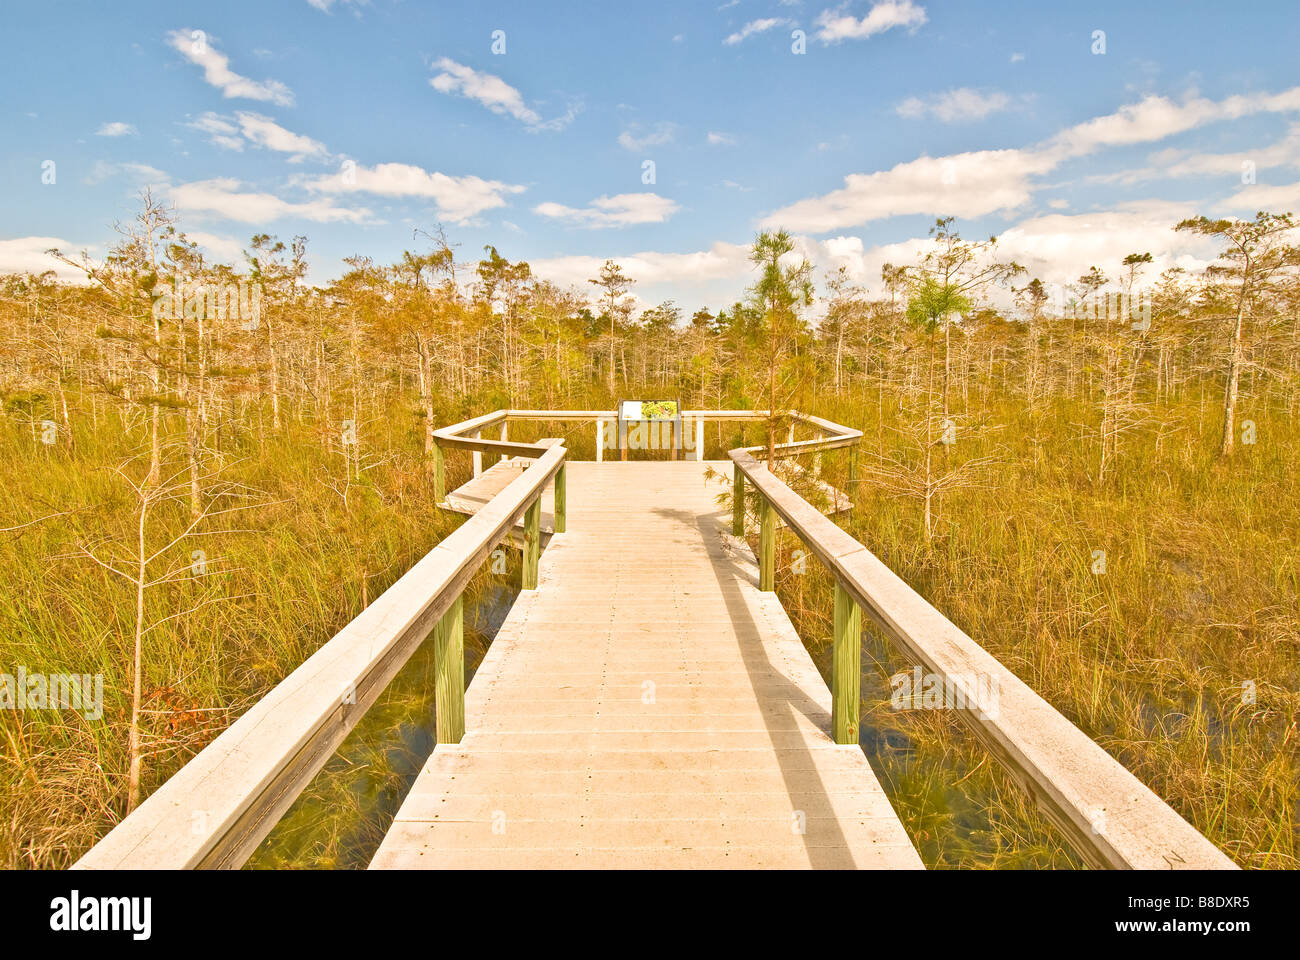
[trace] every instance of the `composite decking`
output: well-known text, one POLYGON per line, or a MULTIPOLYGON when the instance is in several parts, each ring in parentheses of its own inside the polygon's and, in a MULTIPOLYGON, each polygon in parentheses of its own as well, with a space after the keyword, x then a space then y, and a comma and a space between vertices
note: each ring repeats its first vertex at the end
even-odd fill
MULTIPOLYGON (((371 862, 371 868, 849 867, 920 868, 922 864, 859 746, 835 744, 831 735, 831 695, 774 593, 759 591, 756 561, 746 544, 733 537, 717 496, 729 487, 730 462, 569 462, 567 532, 553 536, 541 557, 539 590, 521 592, 466 692, 466 733, 460 742, 437 745, 371 862)), ((508 471, 503 467, 468 492, 489 501, 508 471)))

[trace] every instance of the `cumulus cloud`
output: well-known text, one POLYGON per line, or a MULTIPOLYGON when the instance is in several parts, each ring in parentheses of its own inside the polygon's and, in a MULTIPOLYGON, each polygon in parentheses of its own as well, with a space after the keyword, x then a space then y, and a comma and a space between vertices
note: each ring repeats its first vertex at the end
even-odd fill
POLYGON ((66 254, 80 248, 60 238, 39 236, 0 240, 0 274, 41 274, 53 270, 60 281, 86 283, 85 274, 57 260, 46 252, 51 249, 59 249, 66 254))
POLYGON ((1055 165, 1051 160, 1031 151, 1011 150, 977 151, 936 158, 924 157, 898 164, 890 170, 845 176, 842 189, 792 204, 765 217, 760 225, 819 233, 905 214, 941 214, 968 218, 1019 208, 1032 197, 1031 177, 1048 172, 1055 165))
POLYGON ((230 265, 241 259, 244 245, 238 240, 229 236, 217 235, 201 231, 186 230, 185 236, 219 261, 230 265))
POLYGON ((337 207, 323 200, 294 203, 269 193, 241 191, 242 182, 233 178, 217 178, 177 185, 169 188, 168 195, 177 208, 183 212, 214 215, 224 219, 258 224, 287 219, 297 219, 323 223, 334 222, 361 223, 372 218, 369 210, 337 207))
POLYGON ((590 228, 619 227, 640 224, 666 222, 679 208, 675 202, 650 192, 597 197, 585 208, 575 208, 552 202, 545 202, 534 207, 534 212, 542 216, 590 228))
POLYGON ((707 141, 709 145, 733 145, 737 142, 734 136, 727 133, 710 131, 707 135, 707 141))
POLYGON ((864 39, 900 26, 914 30, 928 21, 924 7, 907 0, 882 0, 873 5, 865 17, 859 19, 846 12, 844 6, 822 11, 814 21, 818 27, 817 37, 824 43, 833 44, 850 39, 864 39))
POLYGON ((908 118, 919 118, 929 115, 945 123, 980 120, 992 114, 1008 109, 1012 101, 1007 94, 995 91, 986 94, 970 88, 962 87, 925 97, 909 97, 895 107, 898 115, 908 118))
POLYGON ((241 98, 274 103, 281 106, 291 106, 294 102, 293 92, 285 85, 276 80, 255 81, 234 72, 229 68, 229 57, 216 49, 211 38, 202 30, 181 29, 170 32, 167 37, 169 44, 186 59, 202 68, 205 82, 221 91, 224 98, 241 98))
POLYGON ((1245 217, 1252 217, 1256 212, 1264 210, 1275 212, 1292 212, 1300 208, 1300 181, 1289 184, 1272 186, 1255 184, 1244 186, 1234 194, 1216 204, 1214 208, 1216 212, 1222 213, 1239 214, 1245 217))
POLYGON ((96 136, 113 137, 118 137, 126 135, 135 135, 137 132, 136 128, 131 124, 119 121, 103 123, 96 131, 96 136))
POLYGON ((455 176, 425 170, 418 166, 400 163, 383 163, 368 167, 347 161, 338 174, 302 181, 301 185, 314 192, 326 194, 365 193, 389 197, 420 197, 433 200, 437 206, 439 216, 454 223, 465 223, 484 211, 504 206, 509 195, 523 192, 525 187, 472 176, 455 176))

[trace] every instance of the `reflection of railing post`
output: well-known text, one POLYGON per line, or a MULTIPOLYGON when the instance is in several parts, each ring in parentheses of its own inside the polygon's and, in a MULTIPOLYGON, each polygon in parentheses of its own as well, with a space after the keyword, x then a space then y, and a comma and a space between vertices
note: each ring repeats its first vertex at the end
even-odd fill
POLYGON ((465 732, 463 630, 463 605, 461 596, 457 596, 452 605, 438 622, 434 632, 435 714, 436 739, 438 743, 459 743, 465 732))
POLYGON ((540 552, 540 525, 541 499, 539 495, 528 508, 525 515, 522 580, 522 589, 532 590, 537 589, 540 552))
POLYGON ((734 463, 733 488, 733 507, 732 530, 733 535, 739 537, 744 536, 745 505, 744 500, 744 475, 739 465, 734 463))
POLYGON ((566 533, 567 494, 566 489, 566 465, 562 464, 555 475, 554 486, 554 533, 566 533))
POLYGON ((838 744, 857 744, 859 740, 860 700, 860 648, 861 610, 851 596, 837 580, 834 590, 834 622, 832 684, 832 723, 834 739, 838 744))
POLYGON ((436 442, 433 447, 433 472, 435 503, 441 503, 445 498, 445 456, 440 446, 436 442))
POLYGON ((760 552, 760 590, 770 592, 775 590, 775 554, 776 510, 768 499, 764 496, 761 500, 760 552))

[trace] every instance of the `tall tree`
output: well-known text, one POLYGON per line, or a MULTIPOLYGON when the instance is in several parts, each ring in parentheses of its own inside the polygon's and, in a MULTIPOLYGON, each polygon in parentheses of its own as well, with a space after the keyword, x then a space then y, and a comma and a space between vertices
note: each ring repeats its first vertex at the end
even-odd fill
POLYGON ((1222 277, 1236 286, 1235 303, 1228 346, 1220 455, 1225 457, 1233 453, 1235 416, 1243 358, 1243 330, 1256 300, 1265 290, 1272 275, 1296 256, 1295 248, 1286 246, 1282 240, 1297 226, 1291 214, 1275 214, 1260 211, 1254 220, 1225 219, 1211 220, 1203 216, 1182 220, 1175 229, 1220 239, 1228 244, 1220 255, 1223 265, 1213 265, 1207 272, 1222 277))

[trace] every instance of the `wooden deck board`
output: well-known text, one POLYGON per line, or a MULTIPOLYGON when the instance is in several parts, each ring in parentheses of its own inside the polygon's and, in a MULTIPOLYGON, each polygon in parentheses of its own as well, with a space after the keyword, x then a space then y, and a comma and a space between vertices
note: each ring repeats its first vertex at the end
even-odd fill
MULTIPOLYGON (((539 589, 519 595, 466 694, 466 735, 460 744, 439 744, 428 760, 371 863, 372 868, 605 868, 822 867, 921 868, 921 863, 860 748, 835 745, 830 735, 830 694, 774 594, 759 592, 753 554, 727 532, 731 518, 715 500, 730 484, 730 464, 677 461, 568 464, 568 533, 553 537, 542 556, 539 589)), ((467 513, 518 474, 503 463, 453 493, 467 513)))

